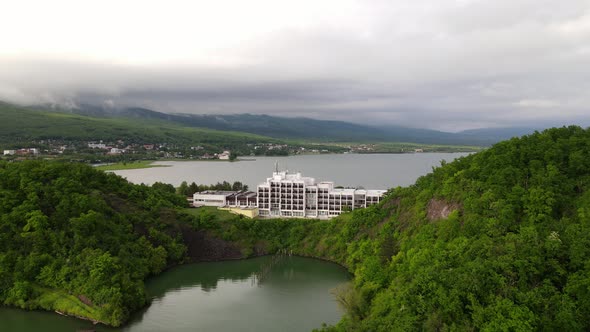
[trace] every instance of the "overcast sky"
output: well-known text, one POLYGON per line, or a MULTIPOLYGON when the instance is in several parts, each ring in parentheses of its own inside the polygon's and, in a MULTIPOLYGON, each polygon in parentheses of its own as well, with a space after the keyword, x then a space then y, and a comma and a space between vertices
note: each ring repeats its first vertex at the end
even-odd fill
POLYGON ((202 113, 260 113, 289 116, 303 116, 378 124, 395 124, 453 131, 470 128, 506 126, 590 125, 590 0, 362 0, 281 0, 147 1, 18 0, 3 2, 0 23, 0 100, 23 104, 50 103, 73 105, 92 103, 110 106, 142 106, 165 112, 202 113))

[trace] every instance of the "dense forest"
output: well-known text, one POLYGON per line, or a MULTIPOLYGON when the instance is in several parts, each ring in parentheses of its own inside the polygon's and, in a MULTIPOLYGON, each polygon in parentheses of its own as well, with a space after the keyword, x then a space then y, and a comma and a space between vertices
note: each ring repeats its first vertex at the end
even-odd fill
POLYGON ((352 327, 362 330, 475 330, 498 331, 555 330, 581 331, 590 329, 590 161, 590 131, 575 127, 550 130, 499 143, 489 150, 460 159, 437 169, 432 174, 420 178, 414 186, 393 190, 388 199, 367 223, 343 224, 340 234, 351 240, 346 253, 346 264, 355 274, 355 292, 349 305, 354 309, 338 329, 352 327))
POLYGON ((0 163, 0 302, 22 308, 54 310, 117 326, 125 321, 131 312, 145 305, 147 300, 143 282, 147 276, 159 273, 167 266, 181 261, 185 255, 186 248, 174 233, 169 231, 174 213, 172 207, 186 205, 184 198, 157 188, 130 184, 118 176, 101 172, 84 165, 30 161, 15 163, 0 163))
POLYGON ((346 309, 346 315, 336 326, 322 327, 326 331, 449 331, 453 330, 518 331, 549 330, 586 331, 590 328, 590 131, 578 127, 554 129, 499 143, 487 150, 444 164, 409 187, 392 189, 379 205, 353 211, 331 220, 311 220, 249 219, 236 216, 223 219, 208 211, 186 215, 180 208, 186 203, 168 186, 159 184, 153 187, 131 185, 120 178, 79 165, 41 162, 0 163, 0 300, 6 304, 27 308, 59 309, 67 303, 75 304, 80 315, 115 325, 122 323, 130 312, 145 304, 144 279, 169 265, 184 261, 188 244, 174 234, 174 224, 180 223, 235 244, 243 257, 275 252, 279 249, 290 249, 296 254, 327 259, 345 265, 354 275, 353 283, 334 289, 335 297, 346 309))

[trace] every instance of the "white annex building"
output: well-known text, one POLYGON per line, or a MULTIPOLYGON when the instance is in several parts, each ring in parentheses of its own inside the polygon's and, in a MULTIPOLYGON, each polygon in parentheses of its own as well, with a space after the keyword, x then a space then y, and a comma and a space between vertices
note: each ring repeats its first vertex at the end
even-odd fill
POLYGON ((334 182, 317 182, 314 178, 301 176, 301 173, 290 173, 286 171, 279 171, 277 166, 271 177, 257 187, 257 204, 260 217, 295 217, 330 218, 338 215, 344 211, 362 208, 379 203, 380 199, 386 191, 382 190, 347 189, 340 189, 334 188, 334 182))
POLYGON ((256 193, 249 191, 222 191, 212 190, 208 191, 194 193, 192 201, 194 207, 205 206, 211 206, 222 207, 226 206, 233 207, 256 207, 256 193))

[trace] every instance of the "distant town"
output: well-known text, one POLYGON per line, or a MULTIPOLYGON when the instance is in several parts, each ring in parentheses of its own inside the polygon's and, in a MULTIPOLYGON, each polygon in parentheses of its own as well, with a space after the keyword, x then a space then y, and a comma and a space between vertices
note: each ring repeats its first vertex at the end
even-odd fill
POLYGON ((18 158, 44 157, 55 158, 80 159, 80 161, 96 162, 107 161, 175 159, 208 160, 234 160, 239 156, 283 156, 299 154, 343 153, 347 150, 341 147, 329 147, 315 148, 307 146, 273 143, 248 143, 233 149, 229 147, 225 149, 205 144, 199 145, 181 145, 163 142, 155 143, 131 143, 123 140, 111 141, 88 141, 84 142, 55 140, 41 140, 31 143, 35 146, 9 148, 3 150, 3 156, 18 158))
POLYGON ((247 143, 240 146, 228 146, 224 148, 205 144, 183 145, 164 142, 135 143, 122 140, 110 141, 71 141, 46 139, 34 141, 25 146, 13 145, 3 150, 3 157, 17 159, 26 159, 39 157, 70 160, 93 163, 141 160, 182 159, 193 160, 223 160, 232 161, 238 157, 257 156, 283 156, 303 154, 352 153, 415 153, 439 151, 444 152, 452 152, 456 150, 448 151, 444 148, 427 146, 422 147, 415 144, 400 144, 393 147, 377 143, 337 144, 330 145, 322 144, 311 144, 303 145, 279 143, 247 143))

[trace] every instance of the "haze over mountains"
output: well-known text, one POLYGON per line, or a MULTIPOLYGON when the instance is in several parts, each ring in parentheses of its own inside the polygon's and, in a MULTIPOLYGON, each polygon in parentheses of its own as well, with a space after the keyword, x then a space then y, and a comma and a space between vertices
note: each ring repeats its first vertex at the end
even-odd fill
POLYGON ((344 121, 326 120, 321 120, 304 117, 285 117, 244 113, 240 114, 195 114, 165 113, 139 107, 107 107, 88 104, 83 104, 76 107, 66 108, 57 108, 52 105, 36 105, 29 108, 50 111, 63 112, 102 118, 121 118, 171 122, 186 126, 219 130, 243 132, 282 139, 296 139, 343 142, 357 142, 361 141, 382 142, 409 142, 414 143, 487 146, 499 141, 531 133, 540 128, 517 127, 473 129, 454 133, 425 129, 390 125, 378 126, 362 125, 344 121))

